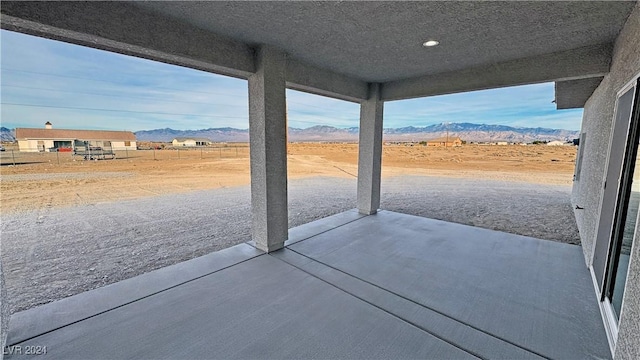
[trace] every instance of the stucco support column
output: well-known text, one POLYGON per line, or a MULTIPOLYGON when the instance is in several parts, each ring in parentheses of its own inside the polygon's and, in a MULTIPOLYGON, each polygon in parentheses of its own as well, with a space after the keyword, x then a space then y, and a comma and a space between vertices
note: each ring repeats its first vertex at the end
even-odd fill
POLYGON ((252 237, 258 249, 269 252, 281 249, 288 237, 287 171, 286 137, 287 131, 286 114, 285 81, 286 57, 284 53, 272 47, 262 46, 256 52, 256 73, 249 77, 250 165, 251 173, 252 237))
POLYGON ((380 202, 381 165, 382 147, 383 119, 383 102, 381 99, 381 84, 369 84, 369 98, 361 103, 360 116, 359 141, 358 170, 357 201, 358 211, 363 214, 373 214, 377 212, 380 202))
POLYGON ((3 350, 0 354, 0 360, 3 358, 5 346, 6 337, 8 332, 9 318, 10 317, 8 299, 7 299, 3 273, 2 268, 2 262, 0 258, 0 345, 2 350, 3 350))

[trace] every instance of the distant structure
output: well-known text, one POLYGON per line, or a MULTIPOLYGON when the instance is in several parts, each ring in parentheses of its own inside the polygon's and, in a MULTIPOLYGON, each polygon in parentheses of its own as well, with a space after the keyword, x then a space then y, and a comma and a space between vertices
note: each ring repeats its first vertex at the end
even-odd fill
POLYGON ((440 138, 433 139, 429 140, 426 140, 426 145, 430 147, 437 147, 435 146, 444 147, 457 147, 462 146, 462 140, 458 137, 442 137, 440 138))
POLYGON ((172 139, 172 145, 175 147, 189 147, 208 146, 212 144, 212 141, 208 139, 204 138, 186 138, 181 137, 177 138, 172 139))
POLYGON ((554 140, 556 141, 551 141, 546 144, 549 146, 569 146, 573 145, 573 142, 569 142, 554 140))
POLYGON ((19 151, 24 152, 48 152, 63 151, 72 152, 76 143, 86 143, 91 146, 96 147, 109 147, 113 150, 136 150, 136 137, 132 132, 126 131, 77 130, 69 129, 53 129, 51 122, 47 121, 44 129, 32 128, 16 128, 15 133, 15 137, 18 142, 19 151))

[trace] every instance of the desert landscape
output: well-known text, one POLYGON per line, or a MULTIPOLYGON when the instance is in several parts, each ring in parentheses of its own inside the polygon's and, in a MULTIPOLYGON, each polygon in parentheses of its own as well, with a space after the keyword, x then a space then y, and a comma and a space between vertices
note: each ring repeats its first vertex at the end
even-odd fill
MULTIPOLYGON (((9 148, 1 154, 0 201, 2 241, 2 259, 12 312, 20 311, 251 240, 249 154, 248 144, 227 144, 212 148, 181 150, 143 150, 118 153, 115 160, 86 161, 66 153, 20 153, 9 148)), ((501 146, 466 145, 452 148, 387 143, 383 149, 383 171, 381 205, 383 209, 578 245, 579 239, 569 199, 576 153, 574 146, 517 145, 501 146)), ((289 226, 293 227, 354 208, 356 201, 357 144, 290 143, 288 149, 289 199, 289 226)))
MULTIPOLYGON (((68 153, 22 153, 9 149, 2 154, 1 211, 5 214, 35 210, 45 207, 83 205, 207 189, 213 189, 250 184, 248 144, 232 144, 216 148, 175 150, 142 150, 127 152, 117 152, 116 160, 85 161, 68 153)), ((541 184, 571 185, 575 162, 576 146, 515 145, 505 146, 469 145, 453 148, 399 145, 385 145, 383 149, 383 177, 410 175, 513 181, 541 184)), ((321 176, 345 178, 355 178, 357 174, 357 144, 291 143, 288 148, 288 174, 290 179, 321 176)))

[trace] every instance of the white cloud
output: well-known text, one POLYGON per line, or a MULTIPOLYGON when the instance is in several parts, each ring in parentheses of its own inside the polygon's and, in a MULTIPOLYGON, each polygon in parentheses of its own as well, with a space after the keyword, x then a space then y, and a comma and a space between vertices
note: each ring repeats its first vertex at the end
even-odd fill
POLYGON ((231 126, 241 128, 248 128, 248 113, 246 81, 210 74, 203 72, 72 45, 37 38, 2 30, 2 102, 13 104, 32 104, 74 108, 121 110, 131 111, 127 112, 28 107, 13 105, 2 105, 2 126, 41 127, 45 121, 51 121, 61 128, 101 128, 137 130, 164 127, 184 129, 231 126), (184 115, 164 115, 159 113, 184 115))
MULTIPOLYGON (((2 30, 1 35, 2 85, 2 125, 8 127, 40 127, 47 121, 52 121, 57 128, 78 128, 142 130, 169 127, 176 129, 197 129, 213 127, 248 128, 248 93, 246 81, 122 55, 11 32, 2 30), (120 112, 19 106, 7 104, 30 104, 72 108, 126 110, 131 112, 120 112)), ((385 103, 385 127, 422 126, 444 122, 465 122, 579 129, 582 111, 556 111, 553 103, 553 84, 537 84, 527 86, 499 89, 385 103)), ((359 125, 359 104, 287 90, 289 125, 295 127, 306 127, 323 124, 339 127, 354 127, 359 125)))
POLYGON ((385 104, 385 126, 423 126, 445 122, 465 122, 508 125, 513 126, 563 128, 573 130, 580 129, 582 110, 573 110, 557 111, 552 101, 554 96, 553 82, 522 86, 479 91, 391 102, 385 104))

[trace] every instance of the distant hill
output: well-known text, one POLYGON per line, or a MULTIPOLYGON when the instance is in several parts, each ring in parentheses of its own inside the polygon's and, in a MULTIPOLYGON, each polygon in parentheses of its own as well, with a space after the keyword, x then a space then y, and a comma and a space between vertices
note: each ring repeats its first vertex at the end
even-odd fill
POLYGON ((15 142, 14 131, 5 127, 0 127, 0 141, 5 142, 15 142))
POLYGON ((198 130, 174 130, 169 128, 161 129, 138 131, 134 133, 138 141, 147 141, 170 142, 175 138, 180 137, 191 137, 206 138, 216 142, 249 142, 249 133, 248 129, 238 129, 226 127, 227 128, 213 128, 198 130))
POLYGON ((503 125, 494 125, 463 123, 453 123, 449 124, 437 124, 424 127, 408 127, 384 130, 384 139, 390 141, 404 140, 409 141, 416 137, 427 137, 432 138, 446 136, 447 132, 449 136, 459 137, 463 140, 467 141, 490 142, 500 141, 519 142, 531 142, 537 140, 542 140, 549 141, 556 140, 567 141, 579 137, 579 131, 566 130, 562 129, 536 128, 514 127, 503 125))
MULTIPOLYGON (((468 142, 493 142, 498 141, 521 142, 531 142, 537 140, 551 141, 556 140, 567 141, 579 137, 579 131, 557 129, 513 127, 502 125, 494 125, 463 123, 453 123, 449 124, 439 124, 422 127, 387 128, 383 130, 383 137, 385 141, 421 141, 446 136, 448 132, 449 137, 458 137, 468 142)), ((213 128, 198 130, 175 130, 170 128, 138 131, 135 135, 139 141, 150 141, 169 142, 178 137, 192 137, 207 138, 215 142, 249 142, 249 129, 226 128, 213 128)), ((296 128, 289 128, 289 141, 349 141, 354 142, 358 140, 358 127, 338 128, 320 125, 304 129, 296 128)), ((0 127, 0 139, 5 142, 15 141, 14 131, 4 127, 0 127)))
MULTIPOLYGON (((481 141, 485 142, 496 141, 523 142, 531 142, 535 140, 556 140, 567 141, 579 137, 579 131, 557 129, 513 127, 502 125, 494 125, 463 123, 452 123, 450 124, 439 124, 422 127, 387 128, 383 130, 383 137, 385 141, 418 141, 447 136, 447 130, 450 137, 459 137, 463 140, 470 142, 481 141)), ((215 142, 249 142, 249 133, 247 129, 224 128, 213 128, 198 130, 176 130, 165 128, 166 129, 147 130, 135 132, 138 141, 156 141, 169 142, 177 137, 194 137, 207 138, 215 142)), ((289 128, 289 141, 358 141, 358 128, 337 128, 330 126, 314 126, 305 129, 295 128, 289 128)))

